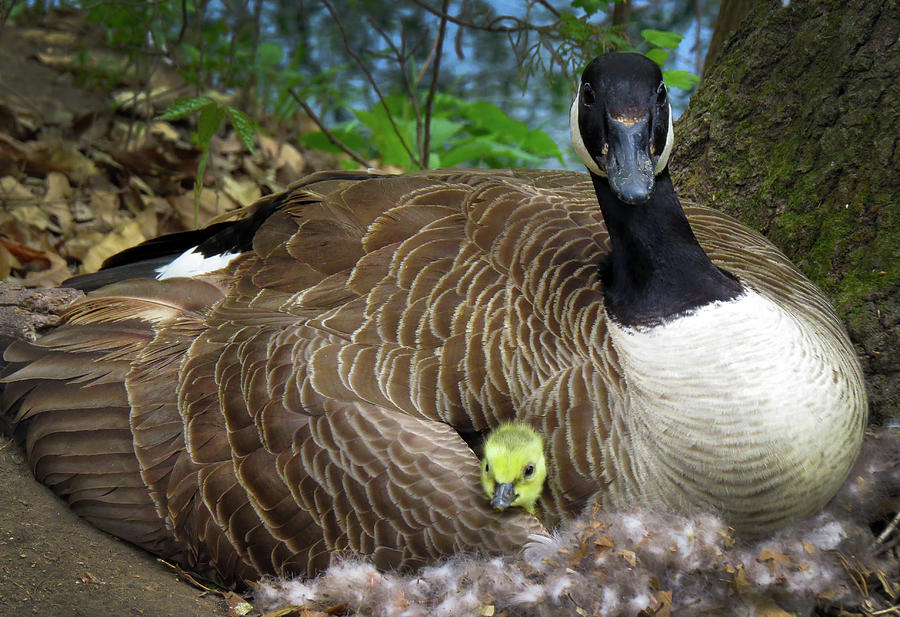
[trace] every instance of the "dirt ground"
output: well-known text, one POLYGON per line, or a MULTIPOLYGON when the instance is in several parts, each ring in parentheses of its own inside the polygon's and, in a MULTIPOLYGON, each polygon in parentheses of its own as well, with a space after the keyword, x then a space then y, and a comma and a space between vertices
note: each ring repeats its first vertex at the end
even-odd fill
POLYGON ((93 617, 105 616, 200 617, 227 616, 229 612, 223 598, 199 590, 180 580, 177 574, 151 555, 98 530, 79 518, 46 488, 35 481, 17 444, 4 435, 0 440, 0 587, 0 616, 93 617))

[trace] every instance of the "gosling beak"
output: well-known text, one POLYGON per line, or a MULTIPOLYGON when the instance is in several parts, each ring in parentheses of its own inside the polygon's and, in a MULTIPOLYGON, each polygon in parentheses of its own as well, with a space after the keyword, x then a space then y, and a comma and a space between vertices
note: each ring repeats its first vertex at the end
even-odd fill
POLYGON ((501 511, 510 506, 517 496, 512 483, 503 483, 501 484, 497 484, 494 491, 494 495, 491 501, 491 506, 496 510, 501 511))
POLYGON ((607 171, 610 186, 623 202, 634 204, 647 200, 652 194, 655 183, 654 165, 651 160, 649 144, 650 140, 650 117, 645 114, 643 118, 622 120, 614 118, 607 113, 607 133, 609 150, 600 166, 607 171))

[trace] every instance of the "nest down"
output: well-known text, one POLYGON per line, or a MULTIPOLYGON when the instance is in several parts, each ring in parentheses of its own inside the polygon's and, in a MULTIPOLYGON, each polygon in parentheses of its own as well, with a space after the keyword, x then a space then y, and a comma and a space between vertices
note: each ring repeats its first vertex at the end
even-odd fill
POLYGON ((868 432, 861 456, 840 493, 818 515, 792 525, 765 539, 752 542, 737 541, 722 521, 711 515, 680 517, 643 510, 610 513, 593 509, 556 531, 550 539, 535 540, 515 556, 489 559, 463 555, 409 575, 378 572, 370 563, 352 558, 340 560, 321 576, 311 580, 264 580, 255 590, 256 609, 269 616, 344 614, 380 616, 524 616, 576 615, 601 617, 699 615, 789 617, 794 616, 865 616, 900 615, 900 495, 900 428, 892 427, 868 432))

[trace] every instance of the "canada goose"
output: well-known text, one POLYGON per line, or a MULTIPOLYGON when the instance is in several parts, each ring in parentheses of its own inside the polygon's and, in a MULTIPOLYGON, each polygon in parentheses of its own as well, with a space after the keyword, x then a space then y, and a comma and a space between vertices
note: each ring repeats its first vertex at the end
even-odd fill
POLYGON ((82 286, 145 274, 100 288, 69 309, 61 325, 34 343, 18 342, 9 348, 4 406, 13 413, 35 474, 96 526, 224 583, 273 574, 314 574, 341 551, 369 555, 379 568, 415 566, 459 550, 502 553, 593 503, 609 508, 638 503, 679 511, 716 511, 741 534, 765 533, 821 507, 840 487, 859 449, 866 417, 864 385, 854 350, 826 298, 767 240, 725 215, 699 205, 681 208, 668 173, 673 120, 658 67, 639 55, 611 54, 588 65, 571 112, 573 141, 591 176, 561 171, 429 171, 392 177, 356 172, 317 173, 247 208, 242 219, 148 243, 112 259, 108 269, 79 280, 82 286), (461 436, 487 432, 507 420, 531 424, 544 438, 549 470, 540 521, 519 507, 496 513, 481 495, 479 460, 461 436))
POLYGON ((535 514, 535 506, 543 487, 547 473, 545 456, 543 450, 543 439, 530 425, 518 422, 506 422, 489 433, 484 445, 484 452, 481 468, 481 480, 483 490, 495 510, 503 510, 509 507, 521 507, 530 513, 535 514))

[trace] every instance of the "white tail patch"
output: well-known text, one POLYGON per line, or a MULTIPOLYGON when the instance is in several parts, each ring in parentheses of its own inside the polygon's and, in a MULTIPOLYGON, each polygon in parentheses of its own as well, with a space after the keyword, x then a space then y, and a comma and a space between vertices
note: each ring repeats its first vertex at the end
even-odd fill
POLYGON ((227 252, 207 257, 196 251, 197 247, 193 247, 180 255, 170 263, 156 269, 157 274, 156 279, 161 280, 180 277, 191 277, 209 273, 222 269, 229 265, 240 253, 227 252))

